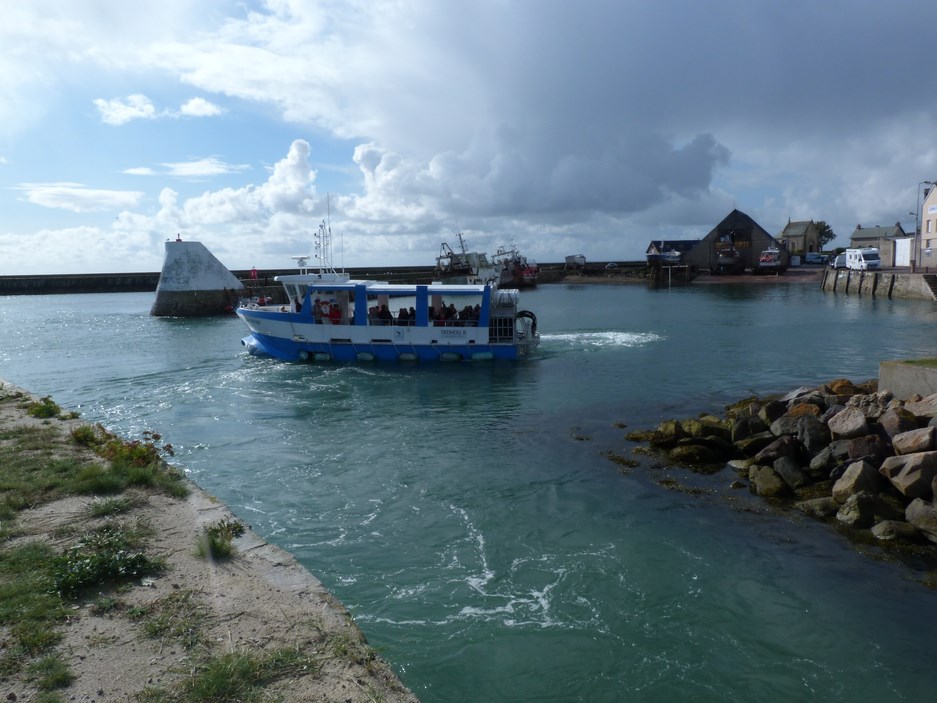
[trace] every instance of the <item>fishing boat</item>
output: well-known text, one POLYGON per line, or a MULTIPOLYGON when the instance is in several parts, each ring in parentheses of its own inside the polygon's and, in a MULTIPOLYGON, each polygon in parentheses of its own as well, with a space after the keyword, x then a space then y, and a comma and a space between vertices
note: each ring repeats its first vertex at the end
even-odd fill
MULTIPOLYGON (((314 273, 304 268, 305 258, 300 257, 300 273, 275 277, 283 287, 288 305, 244 303, 236 311, 251 332, 240 341, 252 355, 267 355, 285 361, 471 361, 522 358, 536 348, 540 341, 535 313, 518 308, 519 297, 517 289, 502 289, 490 284, 400 284, 354 279, 325 265, 314 273)), ((321 241, 330 238, 322 224, 321 241)))
POLYGON ((744 272, 745 265, 738 250, 733 247, 725 247, 716 251, 716 263, 712 273, 715 274, 740 274, 744 272))
POLYGON ((485 253, 467 251, 465 245, 462 233, 458 233, 459 251, 454 251, 446 242, 442 243, 440 253, 436 260, 435 280, 446 283, 455 284, 471 284, 500 283, 502 267, 489 261, 485 253))
POLYGON ((761 274, 768 274, 781 275, 786 271, 786 266, 780 250, 776 247, 771 247, 761 252, 757 265, 753 268, 752 273, 756 275, 761 274))
POLYGON ((529 260, 519 252, 516 246, 512 245, 509 249, 500 246, 491 259, 495 264, 501 266, 501 271, 499 285, 504 286, 513 286, 519 288, 536 286, 539 278, 539 266, 534 262, 529 260))

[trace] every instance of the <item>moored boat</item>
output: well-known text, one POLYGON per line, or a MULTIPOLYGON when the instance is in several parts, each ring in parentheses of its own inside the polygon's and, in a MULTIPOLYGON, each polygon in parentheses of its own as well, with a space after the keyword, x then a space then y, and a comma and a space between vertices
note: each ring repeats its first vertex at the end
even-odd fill
POLYGON ((771 247, 762 251, 756 266, 753 267, 752 273, 756 275, 761 274, 769 274, 782 275, 787 268, 781 251, 776 247, 771 247))
POLYGON ((540 343, 535 313, 517 308, 519 296, 517 289, 501 289, 491 284, 399 284, 353 279, 326 267, 315 273, 306 271, 274 278, 283 286, 289 305, 263 305, 252 303, 240 306, 236 312, 251 332, 241 342, 252 355, 268 355, 286 361, 409 361, 517 359, 527 355, 540 343))
POLYGON ((499 285, 504 286, 511 286, 519 288, 536 286, 539 278, 539 266, 534 262, 529 260, 519 252, 516 246, 512 245, 509 249, 500 246, 491 260, 496 264, 502 266, 499 285))
POLYGON ((459 252, 454 251, 446 242, 442 243, 440 253, 436 260, 435 280, 452 284, 479 284, 492 283, 496 284, 500 282, 502 266, 489 261, 486 254, 481 252, 467 252, 463 237, 459 232, 459 252))

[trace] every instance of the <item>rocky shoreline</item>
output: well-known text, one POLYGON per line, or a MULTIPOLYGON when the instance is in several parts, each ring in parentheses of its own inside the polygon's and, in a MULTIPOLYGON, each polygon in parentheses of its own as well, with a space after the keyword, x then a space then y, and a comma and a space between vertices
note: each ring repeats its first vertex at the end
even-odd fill
POLYGON ((696 472, 714 474, 730 468, 736 475, 731 487, 748 490, 780 510, 792 510, 846 529, 855 543, 875 543, 905 563, 913 559, 916 569, 926 571, 925 582, 937 588, 937 394, 900 400, 887 390, 879 391, 876 379, 859 384, 840 378, 815 388, 801 387, 779 398, 765 399, 751 397, 727 407, 724 418, 711 415, 661 422, 654 430, 628 433, 627 440, 648 444, 648 452, 696 472))

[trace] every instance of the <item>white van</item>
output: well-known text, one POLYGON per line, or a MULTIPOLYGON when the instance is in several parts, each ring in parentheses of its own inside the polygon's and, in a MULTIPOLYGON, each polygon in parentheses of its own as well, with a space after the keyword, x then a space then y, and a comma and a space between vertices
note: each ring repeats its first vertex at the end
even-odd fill
POLYGON ((856 270, 878 270, 882 267, 878 248, 858 248, 856 249, 848 249, 845 251, 846 257, 846 268, 856 270))

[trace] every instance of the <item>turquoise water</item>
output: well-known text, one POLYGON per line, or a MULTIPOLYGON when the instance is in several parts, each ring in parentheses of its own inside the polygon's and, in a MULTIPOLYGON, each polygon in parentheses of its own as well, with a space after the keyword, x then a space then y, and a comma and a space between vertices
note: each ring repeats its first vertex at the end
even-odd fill
POLYGON ((295 366, 246 356, 239 342, 245 331, 239 319, 181 320, 148 317, 153 295, 131 294, 0 298, 4 340, 0 353, 0 376, 132 437, 153 429, 174 445, 178 463, 261 534, 295 554, 352 612, 365 633, 422 701, 927 700, 935 680, 927 657, 937 622, 937 596, 894 566, 858 554, 829 528, 808 520, 739 510, 747 499, 737 490, 728 504, 729 473, 714 478, 715 495, 692 496, 664 489, 656 481, 683 472, 651 462, 624 473, 605 453, 631 454, 624 433, 665 419, 716 410, 751 393, 767 394, 838 377, 875 378, 879 359, 934 355, 937 306, 917 301, 879 301, 821 294, 813 285, 718 285, 655 291, 639 286, 545 286, 522 295, 523 307, 536 311, 543 340, 536 356, 522 363, 424 366, 295 366))

